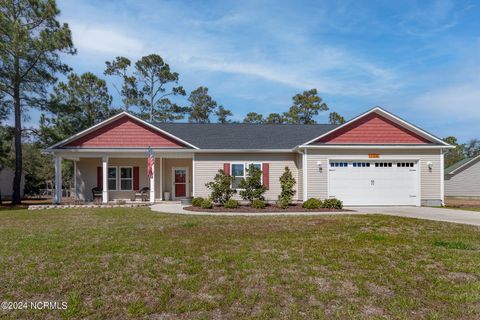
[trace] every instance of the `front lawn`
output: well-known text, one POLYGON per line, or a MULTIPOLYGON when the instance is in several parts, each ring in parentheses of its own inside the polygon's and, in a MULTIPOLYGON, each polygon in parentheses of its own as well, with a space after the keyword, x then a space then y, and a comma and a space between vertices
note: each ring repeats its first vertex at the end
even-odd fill
POLYGON ((255 318, 337 319, 358 318, 446 319, 480 317, 480 228, 471 226, 386 216, 242 217, 185 216, 154 213, 147 208, 122 208, 118 209, 71 209, 36 211, 0 211, 0 301, 68 301, 67 310, 36 310, 0 311, 0 317, 37 319, 50 318, 116 318, 141 317, 175 319, 216 318, 220 319, 255 318))

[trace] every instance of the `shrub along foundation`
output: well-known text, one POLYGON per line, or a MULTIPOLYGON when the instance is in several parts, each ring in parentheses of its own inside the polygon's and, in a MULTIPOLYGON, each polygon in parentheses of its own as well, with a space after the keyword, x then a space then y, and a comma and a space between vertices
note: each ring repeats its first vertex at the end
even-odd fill
POLYGON ((302 204, 293 204, 284 209, 280 207, 275 204, 268 204, 262 209, 253 208, 249 205, 241 205, 237 208, 225 208, 224 206, 216 205, 210 209, 206 209, 199 207, 190 206, 183 208, 188 211, 205 212, 339 212, 350 211, 352 210, 340 209, 319 208, 315 209, 307 209, 302 207, 302 204))

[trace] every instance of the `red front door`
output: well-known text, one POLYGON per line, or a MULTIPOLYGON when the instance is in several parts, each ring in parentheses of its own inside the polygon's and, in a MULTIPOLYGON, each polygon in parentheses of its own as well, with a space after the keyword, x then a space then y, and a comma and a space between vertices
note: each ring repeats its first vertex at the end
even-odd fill
POLYGON ((186 186, 187 182, 186 175, 187 173, 185 168, 176 168, 178 169, 174 169, 174 195, 176 198, 181 197, 186 197, 186 186))

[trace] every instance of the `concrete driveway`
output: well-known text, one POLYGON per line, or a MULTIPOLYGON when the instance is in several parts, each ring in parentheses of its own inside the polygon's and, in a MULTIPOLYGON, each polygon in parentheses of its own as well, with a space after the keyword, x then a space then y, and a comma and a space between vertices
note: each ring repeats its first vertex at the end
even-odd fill
POLYGON ((396 216, 422 219, 448 222, 480 226, 480 212, 452 209, 428 207, 350 207, 347 209, 352 209, 360 213, 373 214, 371 213, 379 214, 396 216))
POLYGON ((422 207, 345 207, 355 211, 341 212, 287 212, 277 213, 273 212, 257 213, 243 213, 221 212, 197 212, 184 210, 182 206, 178 203, 166 203, 164 204, 156 204, 151 206, 152 211, 191 215, 204 215, 227 216, 267 216, 290 215, 327 215, 332 214, 336 215, 343 214, 347 215, 352 214, 379 214, 404 217, 423 219, 456 223, 480 226, 480 212, 442 208, 422 207))

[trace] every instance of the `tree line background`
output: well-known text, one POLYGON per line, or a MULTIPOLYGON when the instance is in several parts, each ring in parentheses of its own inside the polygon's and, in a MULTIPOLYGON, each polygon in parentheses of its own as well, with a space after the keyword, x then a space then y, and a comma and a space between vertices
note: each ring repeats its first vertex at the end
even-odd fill
MULTIPOLYGON (((180 77, 159 54, 151 53, 134 62, 127 57, 117 57, 105 63, 104 75, 100 77, 90 72, 79 74, 61 60, 60 54, 76 55, 76 51, 68 24, 56 20, 60 12, 54 0, 0 0, 0 170, 5 166, 14 169, 15 175, 13 183, 13 203, 18 204, 21 200, 20 184, 22 171, 25 175, 25 194, 34 194, 44 187, 45 182, 53 179, 53 168, 51 156, 42 153, 43 149, 122 111, 127 111, 143 119, 153 122, 187 121, 193 123, 232 123, 232 111, 220 104, 210 95, 207 87, 201 86, 188 93, 181 84, 180 77), (41 110, 41 116, 38 126, 29 128, 23 126, 32 109, 41 110), (114 104, 107 81, 111 84, 121 101, 120 105, 114 104), (8 124, 9 119, 15 120, 13 125, 8 124), (65 80, 59 81, 58 76, 63 76, 65 80)), ((315 116, 330 109, 319 95, 315 88, 293 95, 290 107, 284 112, 265 115, 254 112, 247 113, 242 123, 261 124, 316 124, 315 116)), ((445 164, 449 165, 459 160, 479 153, 480 143, 477 139, 447 153, 445 164)), ((65 184, 70 183, 72 175, 71 163, 65 162, 63 170, 65 184)), ((336 112, 329 112, 330 124, 340 124, 345 122, 344 118, 336 112)), ((446 142, 458 145, 456 137, 447 137, 446 142)))

